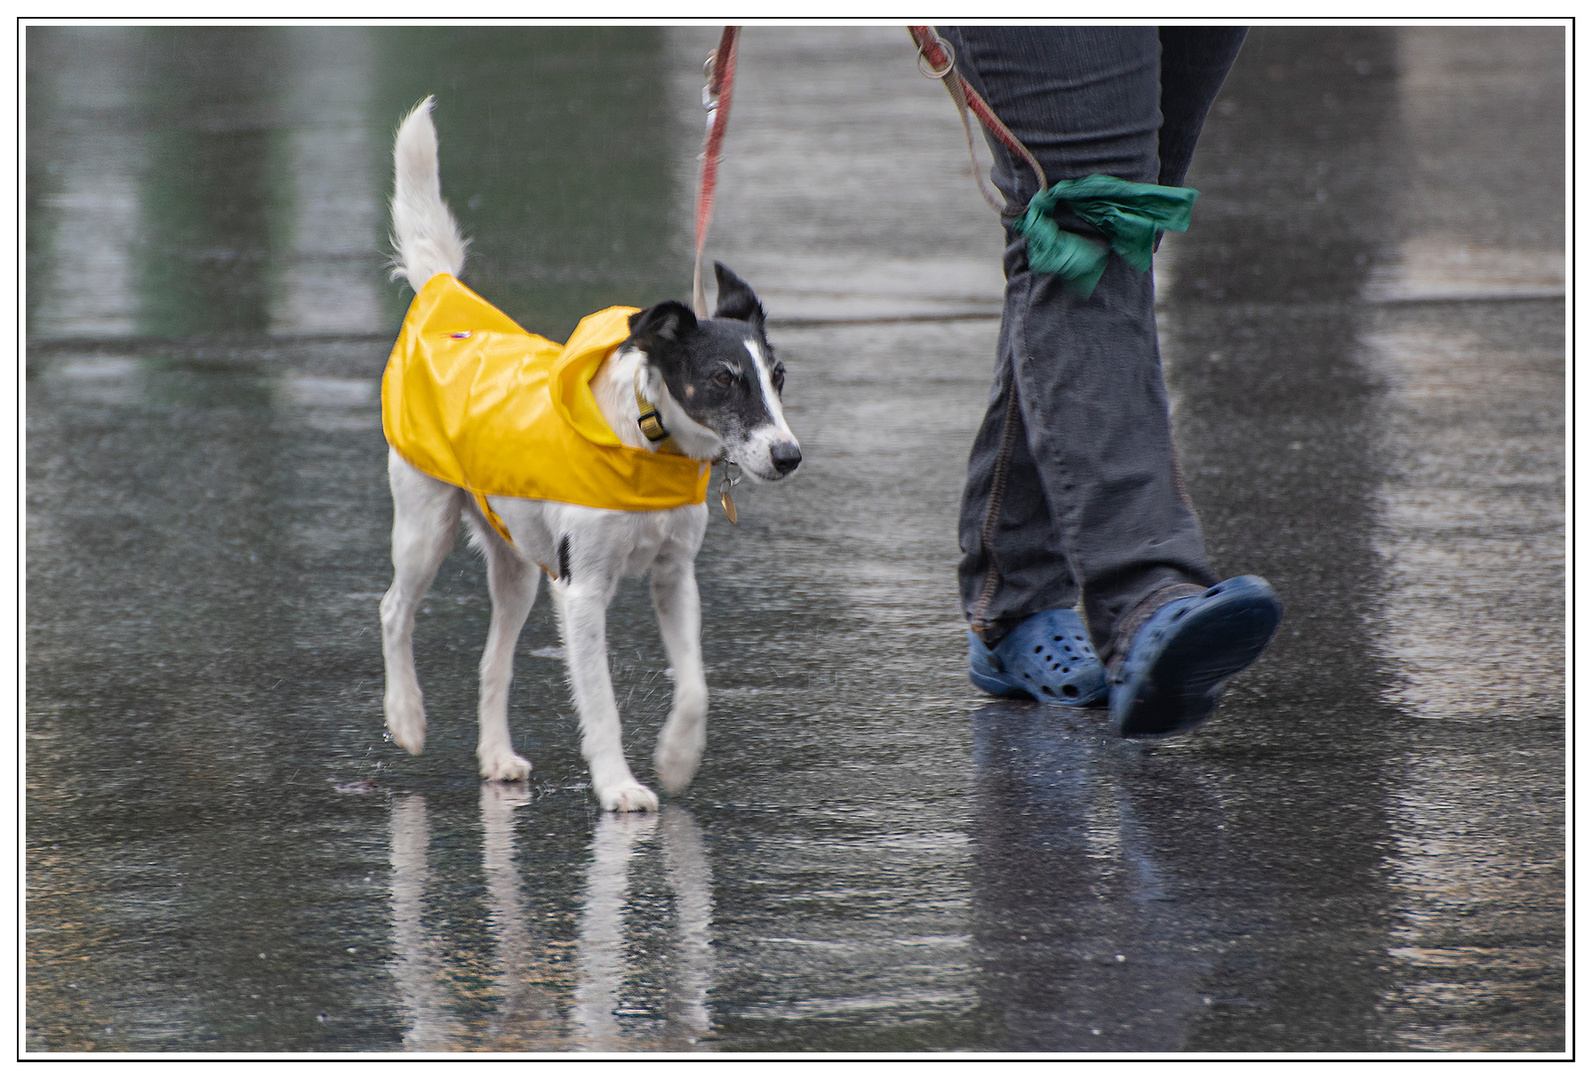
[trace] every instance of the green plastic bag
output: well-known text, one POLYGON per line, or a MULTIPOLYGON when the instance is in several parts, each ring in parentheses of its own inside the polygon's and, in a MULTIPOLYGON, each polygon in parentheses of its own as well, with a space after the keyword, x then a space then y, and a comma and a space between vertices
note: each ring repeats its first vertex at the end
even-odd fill
POLYGON ((1085 298, 1092 293, 1104 271, 1109 251, 1115 251, 1140 272, 1149 270, 1157 231, 1187 231, 1197 190, 1131 182, 1099 174, 1063 182, 1035 194, 1017 228, 1027 241, 1029 265, 1037 271, 1058 274, 1072 291, 1085 298), (1061 204, 1110 238, 1108 243, 1060 229, 1050 214, 1061 204))

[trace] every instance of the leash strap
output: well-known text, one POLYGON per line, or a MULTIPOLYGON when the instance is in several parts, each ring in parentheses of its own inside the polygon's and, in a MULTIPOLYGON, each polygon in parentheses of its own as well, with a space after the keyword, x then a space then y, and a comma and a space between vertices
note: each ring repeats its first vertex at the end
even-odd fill
POLYGON ((940 79, 959 111, 976 177, 986 201, 999 213, 1005 214, 1005 201, 989 187, 989 181, 975 154, 969 112, 1005 146, 1029 165, 1036 175, 1039 190, 1044 191, 1048 186, 1045 173, 1039 162, 995 114, 982 98, 956 69, 955 55, 950 45, 929 26, 908 26, 909 31, 918 47, 920 70, 926 77, 940 79))
POLYGON ((718 47, 710 54, 705 67, 708 82, 703 91, 703 102, 707 115, 707 131, 701 159, 702 167, 695 217, 695 254, 693 278, 693 297, 697 318, 709 317, 702 275, 703 252, 712 214, 715 189, 725 131, 728 125, 736 62, 736 52, 740 26, 726 26, 718 47))
POLYGON ((999 119, 956 68, 955 54, 948 43, 929 26, 908 26, 917 47, 920 72, 943 83, 958 108, 980 192, 997 212, 1008 218, 1004 200, 992 188, 975 153, 969 112, 999 141, 1032 168, 1038 181, 1037 192, 1012 225, 1026 240, 1031 269, 1057 275, 1075 294, 1088 298, 1104 272, 1109 252, 1114 250, 1141 273, 1149 269, 1158 231, 1186 231, 1197 192, 1193 189, 1137 183, 1098 174, 1049 186, 1041 164, 999 119), (1062 205, 1105 235, 1107 242, 1061 229, 1052 215, 1062 205))

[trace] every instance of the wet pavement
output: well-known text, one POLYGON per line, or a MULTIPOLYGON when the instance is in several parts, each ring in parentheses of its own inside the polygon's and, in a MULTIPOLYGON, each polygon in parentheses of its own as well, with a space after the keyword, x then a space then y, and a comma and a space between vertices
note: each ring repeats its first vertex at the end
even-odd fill
MULTIPOLYGON (((1107 740, 1098 713, 990 701, 966 683, 954 577, 959 480, 994 364, 1000 233, 974 187, 955 113, 898 28, 747 30, 711 247, 764 295, 805 464, 787 484, 740 492, 740 526, 714 519, 700 560, 711 705, 709 752, 694 787, 655 815, 603 815, 590 798, 547 601, 534 610, 518 650, 510 726, 536 771, 526 785, 481 784, 473 774, 475 665, 488 623, 482 568, 462 544, 445 565, 415 635, 433 735, 418 759, 383 742, 377 602, 391 573, 377 381, 408 294, 385 279, 388 138, 404 108, 435 91, 446 194, 474 240, 467 279, 533 330, 563 336, 586 311, 687 293, 701 66, 715 29, 27 29, 26 1051, 1565 1051, 1564 38, 1560 28, 1266 28, 1254 32, 1211 118, 1188 182, 1203 191, 1193 228, 1158 255, 1160 325, 1183 465, 1218 571, 1267 575, 1287 609, 1275 647, 1233 686, 1215 723, 1153 747, 1107 740)), ((628 584, 611 610, 612 663, 631 757, 643 779, 670 690, 645 588, 628 584)))

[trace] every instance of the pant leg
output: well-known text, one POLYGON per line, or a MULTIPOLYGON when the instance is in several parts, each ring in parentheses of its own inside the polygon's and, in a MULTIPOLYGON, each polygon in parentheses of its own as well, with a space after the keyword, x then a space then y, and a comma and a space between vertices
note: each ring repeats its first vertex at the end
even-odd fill
MULTIPOLYGON (((1020 617, 1057 605, 1048 594, 1007 579, 989 589, 990 569, 1032 563, 1033 551, 1007 551, 1002 544, 1042 533, 1031 521, 1023 530, 986 530, 971 539, 975 524, 1004 519, 1006 491, 1040 490, 1064 561, 1083 594, 1087 621, 1098 648, 1110 650, 1112 631, 1127 612, 1152 593, 1175 583, 1212 583, 1198 524, 1179 483, 1157 346, 1152 278, 1113 256, 1092 297, 1080 301, 1053 276, 1029 271, 1024 243, 1009 229, 1005 264, 1007 284, 998 359, 998 388, 971 466, 961 520, 962 594, 971 625, 993 641, 1020 617), (990 431, 1008 430, 1006 411, 1016 407, 1028 457, 988 452, 990 431), (1002 608, 979 610, 979 598, 1001 597, 1002 608), (994 480, 1005 467, 1005 487, 994 480)), ((940 30, 955 49, 960 70, 1045 167, 1049 182, 1100 172, 1139 182, 1158 182, 1161 128, 1161 44, 1155 27, 980 27, 940 30)), ((1015 212, 1034 194, 1038 182, 1028 167, 994 144, 993 178, 1015 212)), ((1064 226, 1092 232, 1083 222, 1063 220, 1064 226)))
MULTIPOLYGON (((973 445, 959 520, 959 540, 962 552, 959 579, 963 608, 972 630, 990 643, 1000 640, 1017 622, 1038 611, 1074 607, 1080 595, 1029 446, 1009 364, 997 368, 988 408, 973 445)), ((1015 323, 1003 323, 1003 338, 1007 330, 1015 323)))
POLYGON ((1159 185, 1181 187, 1206 117, 1246 38, 1247 28, 1214 26, 1170 26, 1158 28, 1161 45, 1161 89, 1160 102, 1163 120, 1159 135, 1159 185))

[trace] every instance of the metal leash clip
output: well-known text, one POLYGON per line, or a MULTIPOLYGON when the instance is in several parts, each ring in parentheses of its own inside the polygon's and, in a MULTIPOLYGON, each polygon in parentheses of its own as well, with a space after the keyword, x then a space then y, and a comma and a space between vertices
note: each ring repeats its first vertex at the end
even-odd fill
POLYGON ((722 507, 728 521, 733 525, 737 523, 737 511, 730 492, 733 487, 742 481, 741 468, 733 462, 725 462, 719 491, 722 507))
POLYGON ((955 54, 950 44, 932 30, 933 36, 931 41, 919 42, 918 46, 917 65, 920 71, 926 78, 944 80, 955 66, 955 54), (925 44, 935 44, 941 49, 944 60, 943 64, 937 68, 934 63, 924 52, 925 44))
POLYGON ((720 103, 720 95, 715 89, 716 77, 715 69, 718 57, 718 49, 711 50, 704 64, 704 76, 707 81, 702 89, 702 102, 706 115, 707 127, 711 133, 716 113, 720 103))

